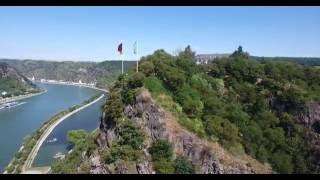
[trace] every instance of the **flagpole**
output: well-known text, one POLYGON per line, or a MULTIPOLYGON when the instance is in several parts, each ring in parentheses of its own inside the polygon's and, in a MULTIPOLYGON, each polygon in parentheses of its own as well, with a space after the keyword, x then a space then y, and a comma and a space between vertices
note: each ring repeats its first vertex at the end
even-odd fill
POLYGON ((138 72, 138 62, 139 64, 138 60, 137 49, 137 42, 135 41, 134 45, 133 49, 134 47, 133 52, 134 53, 136 60, 136 72, 138 72))
POLYGON ((137 53, 136 56, 136 62, 137 60, 136 65, 136 72, 138 72, 138 67, 139 61, 137 53))
POLYGON ((124 73, 123 64, 124 60, 124 56, 122 52, 121 56, 122 62, 122 75, 124 73))

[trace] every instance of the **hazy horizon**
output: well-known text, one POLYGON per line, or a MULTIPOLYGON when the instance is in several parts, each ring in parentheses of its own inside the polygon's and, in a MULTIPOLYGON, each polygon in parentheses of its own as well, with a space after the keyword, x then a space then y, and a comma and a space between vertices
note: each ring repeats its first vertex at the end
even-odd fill
MULTIPOLYGON (((60 62, 81 62, 86 63, 84 62, 91 63, 98 63, 108 61, 123 61, 120 59, 114 59, 96 60, 91 61, 87 60, 66 60, 48 59, 33 59, 27 58, 27 59, 9 58, 4 58, 0 57, 0 60, 14 60, 23 61, 27 60, 38 61, 43 61, 60 62)), ((278 58, 283 58, 281 57, 290 58, 320 58, 320 56, 318 57, 311 56, 313 57, 303 56, 299 57, 297 56, 293 57, 295 56, 257 56, 258 57, 278 58)), ((225 54, 223 53, 205 53, 208 54, 225 54)), ((137 61, 135 60, 125 59, 124 61, 137 61)), ((255 56, 255 55, 250 54, 250 56, 255 56)), ((201 55, 203 54, 199 54, 197 55, 201 55)))

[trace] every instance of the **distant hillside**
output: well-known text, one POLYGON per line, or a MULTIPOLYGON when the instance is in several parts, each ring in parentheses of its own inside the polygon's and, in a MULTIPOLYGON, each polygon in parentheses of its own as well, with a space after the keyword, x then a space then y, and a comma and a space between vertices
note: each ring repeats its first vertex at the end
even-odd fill
MULTIPOLYGON (((320 66, 320 58, 316 57, 273 57, 255 56, 249 56, 250 59, 260 61, 271 61, 269 60, 276 61, 285 61, 292 62, 307 66, 320 66)), ((207 64, 207 62, 208 62, 223 58, 228 57, 232 54, 230 53, 226 53, 220 54, 214 53, 216 54, 198 54, 195 56, 195 60, 196 64, 207 64)))
MULTIPOLYGON (((4 59, 0 59, 0 62, 5 62, 14 67, 20 72, 27 77, 33 77, 33 76, 37 79, 49 79, 69 81, 81 81, 86 83, 97 82, 97 86, 104 87, 111 83, 115 77, 117 77, 121 72, 121 61, 106 61, 98 63, 96 62, 79 62, 65 61, 61 62, 55 61, 33 60, 18 60, 4 59)), ((135 64, 135 61, 128 61, 124 63, 124 71, 128 70, 131 65, 135 64)))
POLYGON ((18 95, 31 93, 37 91, 35 85, 34 85, 24 76, 19 73, 15 68, 11 67, 6 63, 0 63, 0 92, 7 92, 7 96, 14 96, 18 95))
POLYGON ((288 61, 293 62, 307 66, 320 66, 320 58, 314 57, 265 57, 251 56, 251 58, 260 61, 269 60, 280 61, 278 60, 284 61, 288 61))

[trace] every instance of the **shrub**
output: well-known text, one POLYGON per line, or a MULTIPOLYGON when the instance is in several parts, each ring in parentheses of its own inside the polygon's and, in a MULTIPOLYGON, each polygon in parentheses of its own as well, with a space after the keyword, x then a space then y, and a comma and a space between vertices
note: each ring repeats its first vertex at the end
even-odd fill
POLYGON ((150 146, 149 151, 152 156, 153 161, 158 161, 156 160, 164 159, 171 160, 173 156, 173 148, 171 144, 168 141, 164 140, 160 140, 153 142, 151 148, 150 146))
POLYGON ((139 71, 143 72, 145 75, 152 75, 154 72, 154 64, 150 61, 146 61, 144 62, 139 65, 139 71))
POLYGON ((121 138, 119 144, 122 145, 128 145, 132 147, 132 148, 136 150, 141 148, 142 145, 144 140, 144 135, 140 128, 136 126, 131 122, 127 120, 119 129, 119 134, 121 138))
POLYGON ((274 153, 271 158, 271 162, 274 168, 277 172, 282 173, 289 174, 293 172, 293 170, 292 157, 286 153, 281 151, 278 151, 274 153))
POLYGON ((6 170, 8 173, 12 173, 15 169, 15 166, 12 165, 8 167, 7 166, 6 170))
POLYGON ((131 146, 127 145, 122 145, 114 144, 109 150, 105 150, 102 156, 102 160, 103 159, 105 163, 109 164, 113 163, 119 159, 121 159, 127 161, 134 161, 138 159, 141 154, 140 155, 139 151, 134 150, 131 146))
POLYGON ((154 95, 167 94, 167 90, 163 87, 163 84, 161 80, 154 76, 150 76, 146 78, 145 78, 144 82, 144 86, 154 95))
POLYGON ((155 171, 157 172, 155 173, 166 174, 171 174, 175 172, 175 170, 174 165, 172 161, 168 161, 167 159, 163 158, 158 160, 153 163, 155 171))
POLYGON ((143 86, 143 84, 145 76, 143 73, 139 72, 135 73, 132 73, 134 74, 130 76, 129 79, 128 85, 130 89, 133 89, 143 86))
POLYGON ((71 130, 73 131, 69 131, 67 135, 67 137, 68 141, 75 145, 79 145, 83 143, 86 139, 88 135, 85 130, 71 130))
POLYGON ((194 168, 192 164, 189 160, 182 156, 178 156, 175 160, 174 162, 175 172, 175 173, 180 174, 193 174, 195 173, 194 168))
POLYGON ((125 89, 123 90, 122 91, 122 99, 124 104, 133 104, 135 101, 135 89, 125 89))
POLYGON ((184 111, 188 116, 193 118, 201 116, 202 112, 204 106, 199 93, 198 91, 192 88, 188 85, 184 85, 178 92, 176 99, 180 103, 183 108, 184 111))

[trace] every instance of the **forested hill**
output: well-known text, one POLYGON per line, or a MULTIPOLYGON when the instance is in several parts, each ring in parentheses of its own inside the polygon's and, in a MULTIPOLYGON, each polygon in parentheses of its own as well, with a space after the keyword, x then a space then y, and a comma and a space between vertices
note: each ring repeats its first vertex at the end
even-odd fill
POLYGON ((14 68, 5 63, 0 63, 0 93, 5 92, 7 93, 4 96, 8 97, 31 93, 38 92, 37 88, 25 77, 22 75, 14 68))
MULTIPOLYGON (((86 83, 97 82, 97 86, 101 87, 106 88, 107 85, 111 84, 115 79, 121 72, 121 61, 116 60, 114 61, 92 62, 83 62, 61 61, 63 62, 55 61, 29 60, 0 59, 0 62, 5 62, 15 68, 25 76, 28 77, 33 77, 33 76, 37 79, 48 79, 70 81, 81 81, 86 83)), ((128 70, 136 61, 124 61, 124 71, 128 70)))
POLYGON ((69 140, 75 144, 75 150, 65 160, 52 165, 53 172, 60 173, 127 173, 149 173, 153 171, 160 173, 272 173, 267 169, 270 164, 273 171, 280 173, 319 173, 320 149, 319 145, 320 121, 320 69, 305 66, 285 61, 254 61, 240 48, 229 57, 219 59, 206 65, 196 65, 193 60, 195 53, 188 47, 177 56, 173 56, 162 50, 157 50, 151 55, 144 57, 140 60, 139 73, 131 71, 126 75, 120 75, 110 92, 110 96, 104 107, 104 113, 98 134, 93 135, 87 135, 83 132, 70 132, 69 140), (76 139, 72 137, 82 137, 83 141, 76 139), (84 151, 88 155, 81 157, 84 151), (224 150, 214 143, 217 143, 222 146, 224 150))
POLYGON ((269 60, 277 61, 281 60, 282 61, 286 61, 301 64, 307 66, 320 66, 320 58, 314 57, 268 57, 254 56, 250 56, 250 58, 260 61, 264 61, 269 60))

